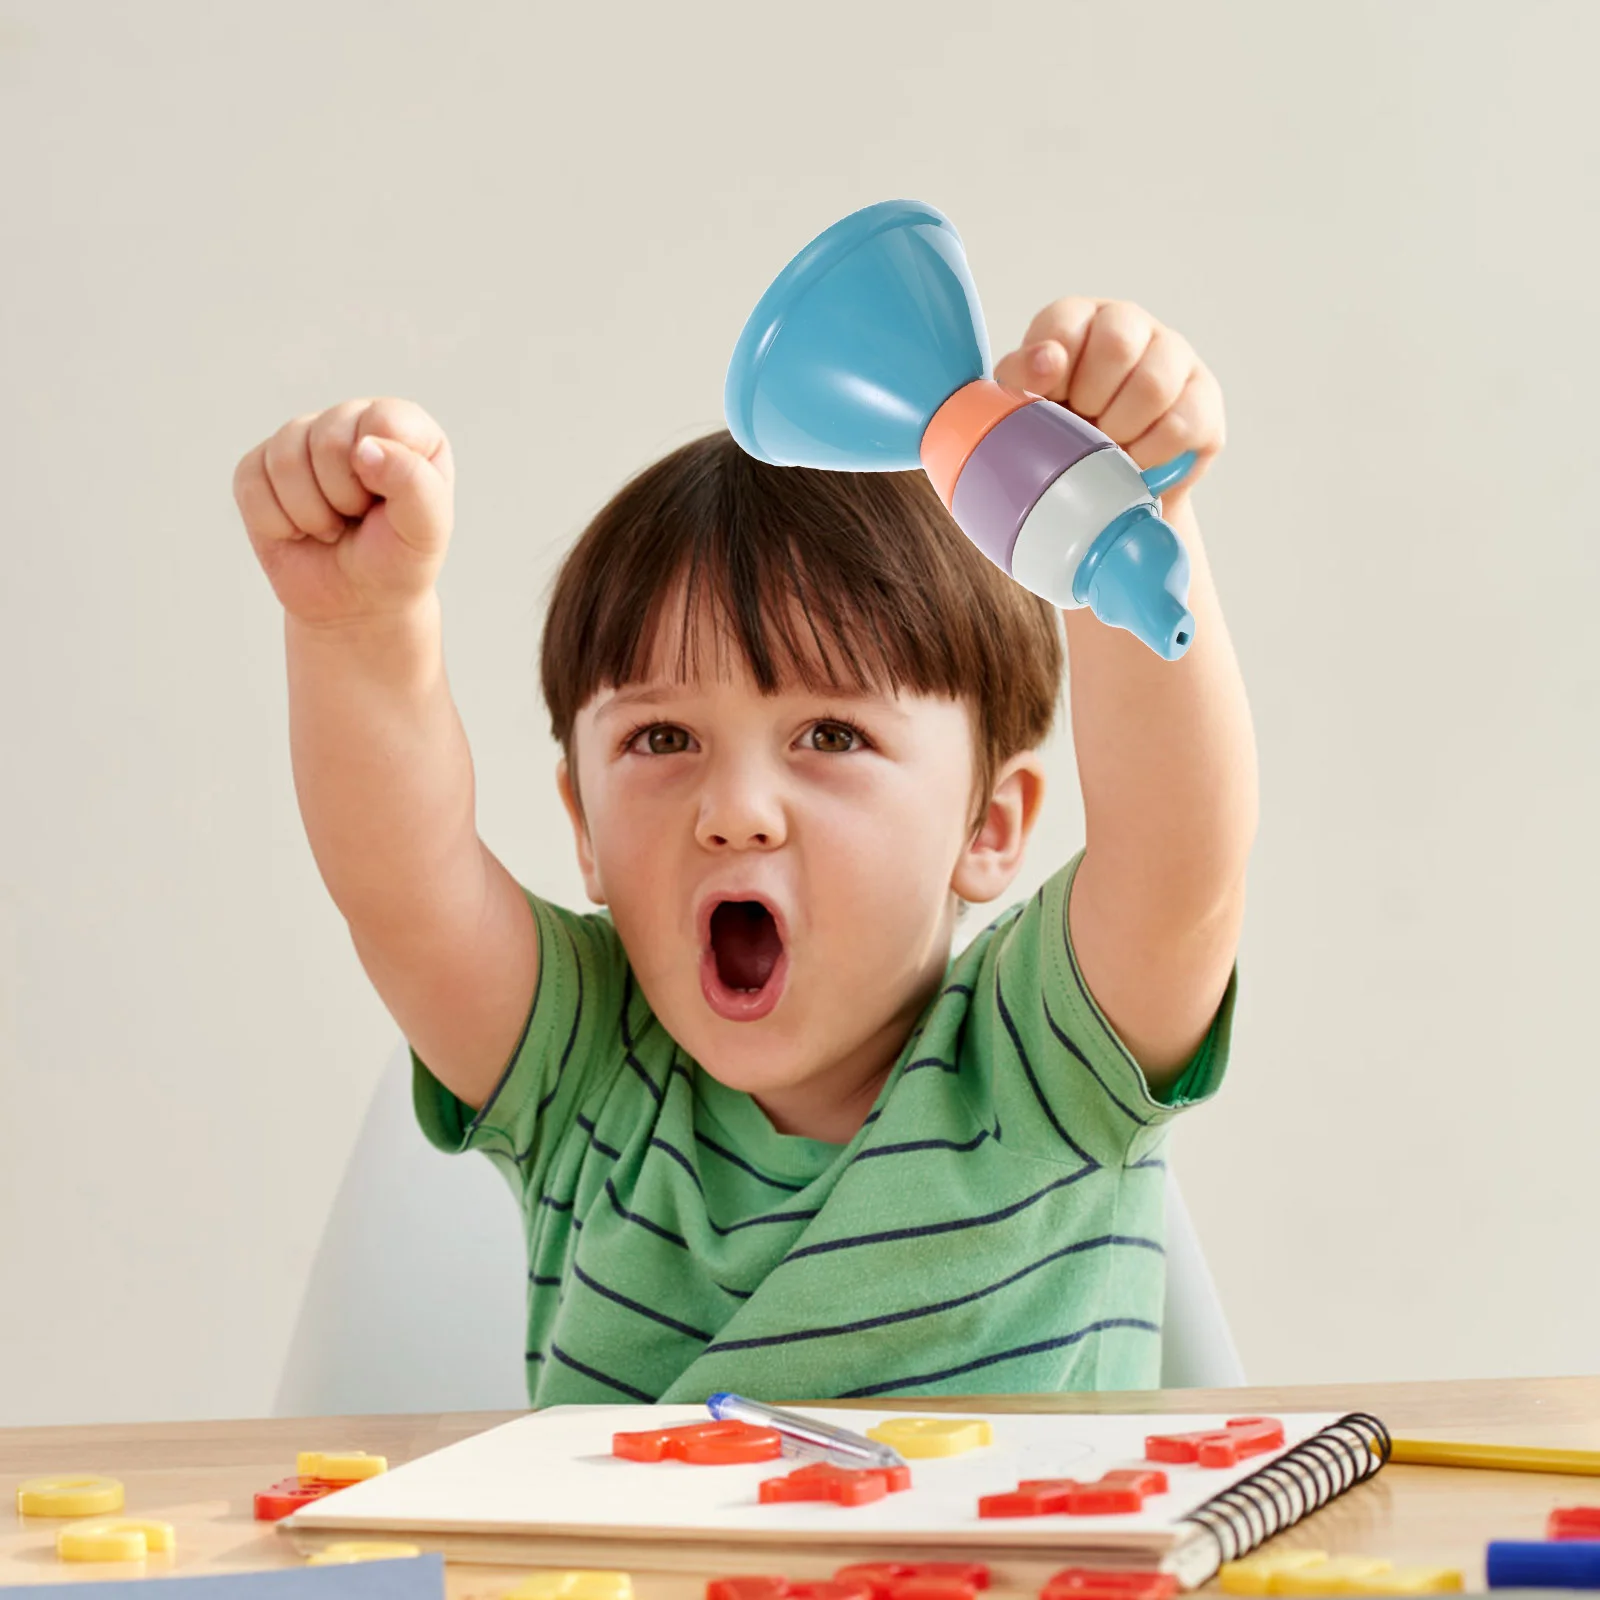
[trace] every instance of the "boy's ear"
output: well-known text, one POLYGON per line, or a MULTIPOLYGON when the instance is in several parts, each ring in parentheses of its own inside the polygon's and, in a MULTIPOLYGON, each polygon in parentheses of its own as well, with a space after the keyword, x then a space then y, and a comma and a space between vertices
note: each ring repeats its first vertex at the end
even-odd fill
POLYGON ((1012 757, 998 773, 983 819, 958 859, 950 887, 963 901, 982 903, 995 899, 1007 889, 1021 867, 1026 844, 1039 815, 1045 784, 1044 767, 1036 752, 1026 751, 1012 757))
POLYGON ((574 789, 567 760, 564 756, 558 761, 556 776, 558 790, 574 831, 576 851, 588 898, 596 905, 606 904, 587 824, 574 789))

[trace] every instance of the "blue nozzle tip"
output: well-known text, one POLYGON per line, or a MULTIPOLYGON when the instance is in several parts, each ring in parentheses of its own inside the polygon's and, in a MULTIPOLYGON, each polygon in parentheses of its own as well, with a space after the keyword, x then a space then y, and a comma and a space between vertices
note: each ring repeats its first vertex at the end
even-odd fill
POLYGON ((1174 661, 1186 653, 1194 637, 1195 620, 1187 605, 1190 570, 1187 552, 1175 533, 1148 504, 1126 511, 1104 530, 1084 558, 1074 582, 1074 598, 1088 605, 1104 623, 1129 630, 1161 658, 1174 661))

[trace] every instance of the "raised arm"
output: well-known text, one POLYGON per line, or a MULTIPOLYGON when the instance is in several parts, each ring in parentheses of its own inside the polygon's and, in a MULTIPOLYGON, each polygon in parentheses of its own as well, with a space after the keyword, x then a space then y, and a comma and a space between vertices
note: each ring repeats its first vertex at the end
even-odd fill
POLYGON ((1069 917, 1074 947, 1091 992, 1156 1089, 1169 1082, 1202 1043, 1228 984, 1242 924, 1246 870, 1259 810, 1256 755, 1248 704, 1191 503, 1190 490, 1223 445, 1222 399, 1215 380, 1183 338, 1128 303, 1075 298, 1056 302, 1034 318, 1021 348, 998 365, 996 377, 1058 402, 1090 420, 1146 468, 1193 448, 1201 459, 1182 487, 1163 496, 1164 515, 1187 545, 1192 563, 1190 606, 1196 620, 1194 643, 1180 661, 1164 662, 1128 633, 1103 625, 1086 610, 1065 612, 1073 734, 1086 817, 1086 853, 1073 886, 1069 917))
POLYGON ((462 1100, 477 1106, 489 1096, 526 1020, 537 976, 537 935, 526 897, 476 834, 472 756, 445 675, 436 580, 450 535, 453 484, 449 446, 434 420, 405 401, 356 401, 292 422, 240 461, 234 493, 258 557, 284 607, 293 769, 302 818, 322 877, 347 923, 359 958, 392 1017, 436 1076, 462 1100))

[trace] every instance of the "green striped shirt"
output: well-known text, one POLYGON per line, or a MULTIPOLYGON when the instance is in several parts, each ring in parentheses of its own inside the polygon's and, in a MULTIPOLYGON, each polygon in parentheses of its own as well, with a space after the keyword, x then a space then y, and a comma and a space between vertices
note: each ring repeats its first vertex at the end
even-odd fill
POLYGON ((529 1259, 527 1367, 530 1402, 695 1401, 724 1388, 764 1399, 1151 1387, 1158 1381, 1163 1291, 1164 1134, 1177 1108, 1212 1094, 1224 1072, 1235 991, 1232 982, 1207 1042, 1162 1104, 1087 992, 1070 947, 1065 909, 1076 858, 1027 902, 1000 915, 950 964, 944 984, 914 1027, 861 1130, 844 1146, 776 1133, 751 1097, 723 1086, 685 1055, 650 1011, 607 914, 575 914, 530 894, 540 939, 540 978, 524 1036, 491 1100, 475 1115, 416 1062, 415 1104, 425 1134, 442 1149, 481 1149, 502 1169, 522 1204, 529 1259))

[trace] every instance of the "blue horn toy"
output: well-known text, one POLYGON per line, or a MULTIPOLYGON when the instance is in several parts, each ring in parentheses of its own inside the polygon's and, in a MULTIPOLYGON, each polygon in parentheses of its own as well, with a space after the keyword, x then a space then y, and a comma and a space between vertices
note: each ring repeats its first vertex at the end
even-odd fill
POLYGON ((738 339, 727 376, 724 401, 727 426, 745 452, 770 464, 857 471, 924 469, 960 528, 985 555, 1027 589, 1066 610, 1087 606, 1105 623, 1127 629, 1165 660, 1183 656, 1194 636, 1187 551, 1161 515, 1157 495, 1181 481, 1197 459, 1191 451, 1143 473, 1109 437, 1059 404, 993 382, 985 323, 959 237, 946 216, 925 203, 892 199, 854 212, 820 234, 791 260, 758 302, 738 339))

